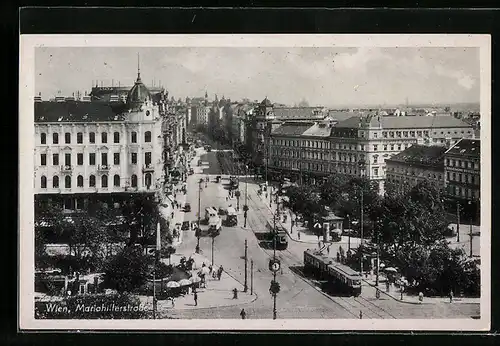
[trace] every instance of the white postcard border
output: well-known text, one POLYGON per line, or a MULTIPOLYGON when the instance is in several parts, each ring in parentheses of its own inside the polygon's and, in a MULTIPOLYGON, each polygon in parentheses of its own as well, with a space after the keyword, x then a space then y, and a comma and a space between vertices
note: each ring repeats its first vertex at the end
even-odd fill
POLYGON ((454 331, 486 331, 490 329, 491 311, 490 299, 491 295, 490 279, 491 272, 491 126, 491 35, 440 34, 416 35, 383 34, 379 35, 324 34, 276 35, 211 35, 197 34, 193 35, 20 35, 19 124, 19 173, 19 267, 18 320, 20 329, 25 330, 188 330, 208 331, 213 330, 369 330, 454 331), (470 319, 405 319, 395 320, 343 319, 239 320, 50 320, 35 320, 34 315, 34 238, 33 233, 34 207, 33 181, 34 163, 33 155, 34 149, 34 111, 33 107, 35 91, 35 47, 52 47, 255 47, 462 47, 480 47, 480 61, 481 153, 481 231, 481 318, 476 320, 470 319))

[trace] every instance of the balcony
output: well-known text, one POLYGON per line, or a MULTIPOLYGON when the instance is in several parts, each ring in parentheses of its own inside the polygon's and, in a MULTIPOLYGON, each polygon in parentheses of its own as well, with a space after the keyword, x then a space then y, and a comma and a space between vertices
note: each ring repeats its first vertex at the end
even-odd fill
POLYGON ((142 171, 145 172, 153 172, 154 170, 154 166, 150 163, 148 164, 143 166, 143 167, 142 171))
POLYGON ((98 171, 105 172, 110 170, 110 165, 98 165, 98 171))
POLYGON ((68 173, 72 172, 73 170, 73 166, 69 165, 65 165, 61 166, 61 172, 68 173))

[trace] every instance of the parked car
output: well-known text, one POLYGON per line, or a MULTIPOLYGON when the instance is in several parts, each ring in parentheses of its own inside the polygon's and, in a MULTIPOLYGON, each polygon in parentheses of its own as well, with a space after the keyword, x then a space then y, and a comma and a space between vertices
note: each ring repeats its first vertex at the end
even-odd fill
POLYGON ((190 223, 189 221, 185 221, 182 223, 181 230, 186 231, 184 230, 189 230, 190 228, 190 223))
POLYGON ((185 212, 189 212, 191 211, 191 207, 190 203, 186 203, 184 206, 184 210, 185 212))

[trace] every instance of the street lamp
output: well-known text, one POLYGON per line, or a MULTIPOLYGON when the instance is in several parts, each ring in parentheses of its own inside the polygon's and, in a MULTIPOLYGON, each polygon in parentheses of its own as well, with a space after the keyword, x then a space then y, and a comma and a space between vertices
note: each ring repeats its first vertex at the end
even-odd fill
POLYGON ((199 247, 200 241, 200 236, 201 230, 200 231, 201 208, 201 197, 202 183, 203 179, 201 178, 200 177, 199 185, 199 189, 198 208, 198 213, 197 232, 196 234, 197 238, 197 243, 195 252, 198 253, 200 252, 200 245, 199 247))
POLYGON ((472 203, 470 199, 468 202, 469 207, 470 219, 469 225, 470 224, 469 230, 470 244, 470 257, 473 257, 472 248, 472 242, 473 238, 472 229, 472 214, 473 216, 472 209, 472 203))
POLYGON ((273 281, 271 282, 270 291, 273 297, 273 319, 277 319, 277 312, 276 305, 277 295, 280 290, 280 286, 276 279, 277 271, 280 270, 281 264, 276 258, 276 247, 277 235, 278 235, 276 227, 276 212, 273 216, 274 225, 273 230, 273 258, 270 262, 269 268, 273 273, 273 281))
POLYGON ((349 233, 348 234, 348 251, 350 251, 351 243, 350 241, 352 228, 351 227, 351 221, 350 216, 348 213, 346 216, 348 220, 349 233))

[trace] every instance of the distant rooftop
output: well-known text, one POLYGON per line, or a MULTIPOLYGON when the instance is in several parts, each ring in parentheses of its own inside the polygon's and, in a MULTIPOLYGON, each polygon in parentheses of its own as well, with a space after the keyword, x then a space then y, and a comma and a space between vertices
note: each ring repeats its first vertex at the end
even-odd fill
POLYGON ((480 156, 480 139, 469 139, 463 138, 457 142, 457 143, 447 150, 447 154, 457 155, 472 156, 479 158, 480 156))
POLYGON ((273 111, 276 119, 281 120, 309 119, 321 119, 325 118, 326 114, 322 111, 323 107, 274 107, 273 111))
POLYGON ((330 137, 332 128, 326 123, 317 123, 312 126, 308 128, 305 132, 302 133, 303 136, 309 136, 326 137, 330 137))
POLYGON ((415 164, 429 166, 442 166, 444 161, 444 155, 447 150, 447 148, 439 146, 430 146, 414 145, 386 160, 386 162, 401 162, 409 164, 415 164))
POLYGON ((77 101, 61 102, 42 101, 34 103, 34 108, 35 122, 85 122, 116 121, 123 121, 125 118, 123 110, 119 107, 115 108, 108 104, 97 102, 81 102, 77 101))
POLYGON ((271 135, 276 136, 299 136, 301 135, 310 128, 315 125, 314 122, 285 122, 280 126, 273 131, 272 131, 271 135))
MULTIPOLYGON (((419 128, 444 128, 449 127, 466 128, 470 128, 471 126, 463 121, 450 116, 424 116, 420 117, 398 116, 400 117, 392 116, 368 116, 368 118, 364 117, 364 118, 369 120, 372 126, 377 126, 381 123, 382 128, 387 129, 419 128)), ((363 117, 359 116, 354 116, 346 120, 339 122, 335 127, 342 128, 358 128, 360 121, 363 117)))

